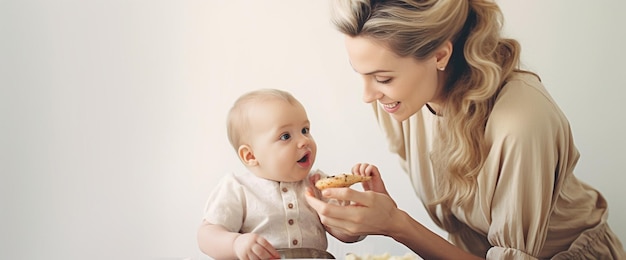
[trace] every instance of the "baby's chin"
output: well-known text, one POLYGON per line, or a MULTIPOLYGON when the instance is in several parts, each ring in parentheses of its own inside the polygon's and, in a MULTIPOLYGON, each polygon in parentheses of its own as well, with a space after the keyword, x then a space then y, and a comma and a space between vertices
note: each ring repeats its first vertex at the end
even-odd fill
POLYGON ((286 178, 285 177, 285 181, 297 182, 300 181, 307 179, 311 170, 311 167, 306 167, 308 168, 300 169, 297 173, 295 172, 291 175, 286 178))

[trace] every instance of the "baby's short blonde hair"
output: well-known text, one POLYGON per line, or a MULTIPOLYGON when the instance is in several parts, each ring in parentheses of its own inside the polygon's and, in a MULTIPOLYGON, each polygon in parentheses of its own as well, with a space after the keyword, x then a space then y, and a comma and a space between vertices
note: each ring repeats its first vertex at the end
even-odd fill
POLYGON ((248 113, 249 109, 253 109, 264 101, 275 99, 282 100, 294 105, 301 105, 299 101, 290 93, 279 89, 259 89, 244 94, 235 101, 227 116, 227 133, 229 141, 236 151, 240 146, 246 142, 247 133, 246 130, 251 128, 248 113))

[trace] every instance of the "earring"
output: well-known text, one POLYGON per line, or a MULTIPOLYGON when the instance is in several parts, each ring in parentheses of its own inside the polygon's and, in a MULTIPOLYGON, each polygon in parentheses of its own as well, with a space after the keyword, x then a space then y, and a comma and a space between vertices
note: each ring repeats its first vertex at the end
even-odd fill
POLYGON ((445 67, 441 67, 437 68, 439 71, 444 71, 445 69, 445 67))

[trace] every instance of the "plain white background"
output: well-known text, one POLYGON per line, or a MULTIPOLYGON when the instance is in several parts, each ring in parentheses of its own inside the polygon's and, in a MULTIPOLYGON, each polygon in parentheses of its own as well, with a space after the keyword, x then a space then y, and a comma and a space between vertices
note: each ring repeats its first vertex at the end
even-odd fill
MULTIPOLYGON (((316 167, 328 173, 346 171, 357 161, 378 164, 397 204, 438 234, 446 235, 429 220, 393 156, 389 154, 368 106, 361 102, 361 80, 349 66, 341 36, 329 23, 328 1, 176 1, 154 0, 134 1, 8 0, 0 3, 0 259, 206 259, 197 249, 195 237, 206 197, 222 174, 243 169, 227 141, 224 124, 226 112, 237 96, 252 89, 272 87, 291 91, 307 108, 319 149, 316 167)), ((570 120, 577 145, 582 156, 575 174, 603 192, 610 205, 609 223, 622 240, 626 241, 625 173, 626 147, 624 114, 626 41, 623 1, 522 1, 502 0, 506 34, 522 42, 524 66, 539 73, 547 87, 570 120)), ((370 237, 361 243, 346 245, 332 240, 328 250, 340 258, 347 252, 402 255, 409 250, 386 237, 370 237)))

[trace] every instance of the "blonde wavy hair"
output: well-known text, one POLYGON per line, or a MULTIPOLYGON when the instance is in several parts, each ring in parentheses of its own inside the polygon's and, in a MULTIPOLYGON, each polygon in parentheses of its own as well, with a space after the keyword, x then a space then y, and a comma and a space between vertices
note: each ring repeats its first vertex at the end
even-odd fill
POLYGON ((448 77, 443 92, 444 103, 440 112, 442 116, 437 126, 439 135, 434 144, 431 160, 437 172, 439 197, 433 204, 442 204, 448 208, 453 204, 459 206, 471 203, 476 190, 476 178, 488 154, 484 135, 487 121, 498 93, 512 72, 519 71, 520 55, 520 46, 516 40, 503 38, 501 34, 503 19, 501 11, 493 1, 477 0, 333 0, 332 20, 337 29, 345 35, 366 37, 385 43, 390 50, 402 57, 411 56, 420 61, 432 57, 435 50, 447 41, 453 43, 453 50, 446 71, 448 77))

